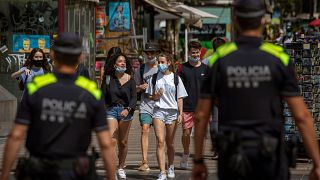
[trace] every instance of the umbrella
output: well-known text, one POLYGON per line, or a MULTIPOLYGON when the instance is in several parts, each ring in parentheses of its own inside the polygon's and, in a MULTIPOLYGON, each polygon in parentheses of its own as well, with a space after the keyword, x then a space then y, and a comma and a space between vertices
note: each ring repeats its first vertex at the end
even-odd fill
POLYGON ((313 20, 313 21, 309 23, 309 26, 320 26, 320 19, 315 19, 317 20, 313 20))

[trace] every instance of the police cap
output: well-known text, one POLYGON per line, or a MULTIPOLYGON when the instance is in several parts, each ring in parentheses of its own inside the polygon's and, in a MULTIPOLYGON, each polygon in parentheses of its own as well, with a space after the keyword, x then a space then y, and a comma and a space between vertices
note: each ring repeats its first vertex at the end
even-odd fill
POLYGON ((73 33, 61 33, 63 34, 59 34, 58 38, 54 40, 54 44, 52 48, 54 51, 65 54, 76 55, 81 54, 82 50, 82 42, 79 36, 73 33))
POLYGON ((146 43, 145 46, 144 51, 147 52, 154 52, 159 51, 159 45, 156 43, 146 43))
POLYGON ((256 18, 264 16, 264 15, 266 12, 266 5, 264 0, 236 0, 235 5, 235 14, 237 17, 244 18, 256 18))

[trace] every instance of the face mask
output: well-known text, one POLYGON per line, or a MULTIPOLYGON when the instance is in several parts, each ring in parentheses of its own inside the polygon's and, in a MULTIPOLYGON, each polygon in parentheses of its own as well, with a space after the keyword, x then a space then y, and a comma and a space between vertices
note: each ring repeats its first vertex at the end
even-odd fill
POLYGON ((33 65, 37 67, 42 67, 44 63, 44 61, 42 60, 31 60, 31 65, 33 65))
POLYGON ((194 63, 196 63, 201 59, 199 57, 193 58, 195 57, 189 56, 188 60, 194 63))
POLYGON ((123 73, 127 70, 126 67, 119 67, 115 66, 115 68, 116 72, 121 73, 123 73))
POLYGON ((163 73, 168 69, 168 66, 165 64, 158 64, 158 70, 163 73))
POLYGON ((150 64, 155 64, 155 63, 157 60, 157 58, 155 57, 151 59, 149 59, 146 55, 145 59, 148 60, 146 62, 150 64))

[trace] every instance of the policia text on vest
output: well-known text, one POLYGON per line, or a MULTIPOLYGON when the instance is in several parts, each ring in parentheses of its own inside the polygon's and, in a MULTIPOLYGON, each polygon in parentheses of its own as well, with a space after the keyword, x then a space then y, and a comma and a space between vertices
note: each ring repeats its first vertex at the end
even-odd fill
POLYGON ((218 171, 219 179, 289 179, 289 164, 294 165, 293 153, 290 151, 291 157, 287 157, 284 141, 284 126, 282 100, 286 100, 295 118, 297 125, 302 132, 305 141, 310 142, 306 144, 306 149, 310 150, 310 157, 315 160, 315 168, 320 163, 317 143, 313 126, 313 120, 302 99, 292 63, 282 47, 268 43, 263 43, 260 37, 244 36, 240 36, 235 43, 228 43, 220 47, 215 54, 209 61, 209 70, 205 77, 196 113, 195 140, 196 144, 194 177, 203 173, 205 168, 203 163, 202 154, 202 146, 204 134, 202 131, 205 127, 214 101, 219 101, 219 133, 217 143, 219 156, 218 165, 218 171))

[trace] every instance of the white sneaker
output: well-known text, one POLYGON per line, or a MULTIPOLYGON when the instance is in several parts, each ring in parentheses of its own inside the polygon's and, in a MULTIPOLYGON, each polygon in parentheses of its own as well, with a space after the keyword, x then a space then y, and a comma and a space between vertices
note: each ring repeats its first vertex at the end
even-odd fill
POLYGON ((160 173, 157 180, 167 180, 167 176, 165 172, 160 172, 160 173))
POLYGON ((188 162, 189 154, 185 155, 187 154, 183 154, 183 155, 180 162, 180 168, 187 169, 188 167, 188 162))
POLYGON ((126 173, 124 169, 118 169, 117 173, 119 178, 122 179, 126 179, 126 173))
POLYGON ((167 174, 168 178, 175 178, 174 167, 174 165, 170 165, 167 172, 168 176, 167 174))

